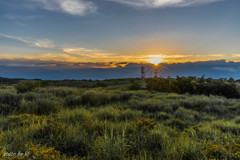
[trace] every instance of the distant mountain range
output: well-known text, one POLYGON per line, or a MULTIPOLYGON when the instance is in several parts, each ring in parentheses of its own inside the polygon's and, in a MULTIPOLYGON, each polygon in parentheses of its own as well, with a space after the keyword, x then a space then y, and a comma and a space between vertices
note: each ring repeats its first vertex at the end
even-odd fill
MULTIPOLYGON (((134 78, 141 77, 141 66, 145 66, 146 77, 153 77, 153 66, 150 64, 144 64, 130 63, 123 67, 119 66, 115 68, 99 68, 77 67, 71 67, 67 64, 55 65, 26 65, 28 64, 22 65, 23 64, 9 65, 0 62, 0 77, 32 79, 53 80, 75 79, 80 80, 85 79, 100 80, 107 79, 130 78, 134 78)), ((232 77, 235 79, 240 79, 240 62, 227 62, 224 60, 218 60, 216 61, 190 62, 188 63, 162 64, 159 68, 159 74, 163 77, 176 77, 176 75, 183 76, 195 76, 199 77, 205 74, 205 77, 218 78, 228 78, 232 77)))

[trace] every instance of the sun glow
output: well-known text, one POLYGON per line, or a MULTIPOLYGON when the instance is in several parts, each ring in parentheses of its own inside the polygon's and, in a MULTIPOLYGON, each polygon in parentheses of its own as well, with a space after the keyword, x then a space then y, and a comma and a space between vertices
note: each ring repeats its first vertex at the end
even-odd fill
POLYGON ((154 58, 156 59, 148 59, 149 62, 155 65, 157 65, 162 62, 163 62, 163 60, 158 58, 154 58))

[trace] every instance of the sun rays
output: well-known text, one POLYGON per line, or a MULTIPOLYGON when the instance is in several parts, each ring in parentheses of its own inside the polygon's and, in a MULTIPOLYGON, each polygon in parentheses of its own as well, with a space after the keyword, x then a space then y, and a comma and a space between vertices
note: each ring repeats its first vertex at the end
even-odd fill
POLYGON ((149 62, 155 65, 157 65, 162 62, 163 62, 163 60, 159 58, 155 58, 153 59, 148 59, 149 62))

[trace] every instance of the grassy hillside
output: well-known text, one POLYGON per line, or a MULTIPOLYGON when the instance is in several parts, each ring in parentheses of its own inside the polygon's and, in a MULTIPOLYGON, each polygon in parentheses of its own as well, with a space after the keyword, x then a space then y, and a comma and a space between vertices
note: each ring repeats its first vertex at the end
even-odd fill
POLYGON ((109 80, 107 81, 100 81, 85 87, 79 82, 74 85, 74 81, 60 81, 44 83, 40 85, 36 82, 29 82, 15 86, 2 85, 0 88, 0 157, 3 159, 30 159, 47 160, 64 159, 71 160, 79 159, 100 160, 143 159, 148 160, 155 159, 159 160, 163 159, 172 160, 227 159, 240 160, 240 99, 230 99, 220 96, 192 95, 188 93, 181 94, 173 93, 164 93, 161 91, 143 89, 139 89, 139 85, 144 84, 144 82, 128 80, 109 80))

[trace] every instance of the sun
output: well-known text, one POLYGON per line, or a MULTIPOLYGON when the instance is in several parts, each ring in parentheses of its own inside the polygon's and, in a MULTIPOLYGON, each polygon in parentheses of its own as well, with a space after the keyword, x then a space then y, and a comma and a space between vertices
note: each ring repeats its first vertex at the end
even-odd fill
POLYGON ((156 59, 148 59, 149 62, 155 65, 157 65, 162 62, 163 62, 163 60, 158 58, 154 58, 156 59))

